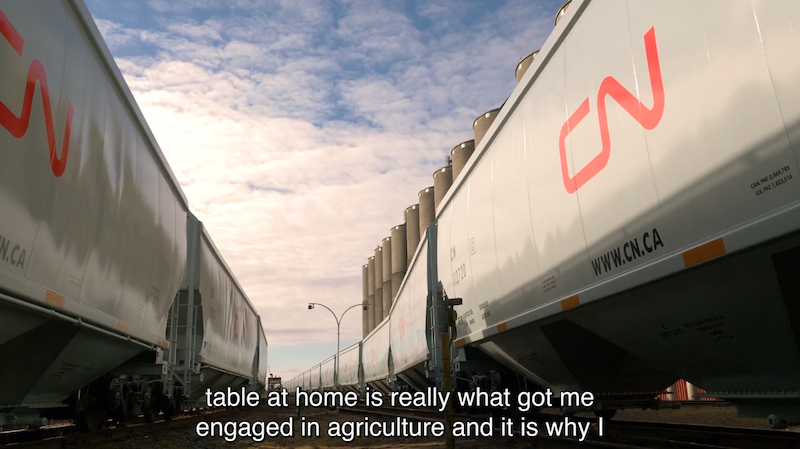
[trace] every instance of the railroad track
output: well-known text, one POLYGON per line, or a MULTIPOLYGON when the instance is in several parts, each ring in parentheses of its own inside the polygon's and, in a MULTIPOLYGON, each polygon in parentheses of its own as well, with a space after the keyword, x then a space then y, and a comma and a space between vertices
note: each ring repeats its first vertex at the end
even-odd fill
POLYGON ((124 426, 114 427, 107 427, 100 431, 87 434, 79 433, 73 424, 43 428, 32 430, 17 430, 0 432, 0 448, 7 449, 13 448, 48 449, 63 448, 69 446, 81 447, 81 442, 97 439, 110 440, 120 440, 128 438, 144 433, 164 430, 177 425, 189 425, 202 420, 211 415, 222 415, 236 411, 236 409, 221 409, 179 415, 168 421, 162 419, 151 423, 144 423, 143 417, 124 426))
POLYGON ((664 409, 675 408, 680 408, 685 406, 690 407, 721 407, 734 406, 730 402, 721 400, 717 401, 678 400, 673 401, 660 401, 660 408, 664 409))
POLYGON ((37 429, 27 430, 29 429, 17 429, 0 432, 0 447, 5 447, 13 445, 16 447, 24 447, 20 445, 34 441, 60 439, 65 436, 76 432, 75 424, 65 424, 67 425, 47 426, 37 429))
MULTIPOLYGON (((785 431, 752 429, 683 424, 657 423, 611 420, 604 420, 604 437, 598 437, 597 432, 598 418, 570 417, 575 422, 589 422, 591 426, 587 439, 581 442, 575 438, 561 437, 549 437, 543 433, 544 426, 539 426, 540 434, 536 437, 522 437, 516 429, 513 438, 536 441, 538 448, 564 448, 577 446, 613 449, 639 449, 643 447, 659 449, 689 448, 698 449, 793 449, 800 448, 800 433, 785 431)), ((353 407, 338 409, 344 412, 393 418, 397 417, 425 421, 444 421, 442 414, 435 410, 418 409, 353 407)), ((530 416, 528 420, 540 422, 562 420, 564 416, 544 413, 530 416)), ((456 414, 456 419, 463 421, 481 421, 488 419, 489 415, 456 414)), ((495 436, 487 439, 511 437, 500 437, 499 427, 495 427, 495 436)))
POLYGON ((708 445, 708 447, 717 447, 747 449, 787 449, 800 447, 800 433, 785 431, 753 429, 686 424, 656 423, 624 421, 612 421, 605 427, 610 434, 621 440, 630 439, 646 442, 673 441, 677 444, 689 442, 692 446, 685 445, 681 447, 704 447, 699 445, 708 445))
POLYGON ((348 413, 371 415, 377 416, 394 417, 413 419, 424 421, 443 421, 442 413, 437 410, 390 407, 385 407, 375 408, 356 406, 358 407, 338 407, 337 410, 348 413))

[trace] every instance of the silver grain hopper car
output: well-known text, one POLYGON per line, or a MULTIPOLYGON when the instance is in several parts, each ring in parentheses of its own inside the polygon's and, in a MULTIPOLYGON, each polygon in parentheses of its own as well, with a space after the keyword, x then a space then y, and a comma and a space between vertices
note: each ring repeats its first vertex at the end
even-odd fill
POLYGON ((172 308, 171 320, 167 332, 178 344, 172 348, 173 368, 177 379, 175 396, 180 399, 178 405, 204 405, 205 391, 209 388, 213 391, 225 391, 226 387, 239 388, 246 386, 253 390, 262 390, 266 383, 266 341, 257 313, 203 225, 190 213, 187 219, 188 258, 187 271, 178 297, 172 308))
MULTIPOLYGON (((150 421, 162 411, 168 419, 174 408, 174 387, 190 392, 172 376, 177 355, 187 352, 167 330, 173 304, 187 269, 187 201, 89 13, 81 0, 0 3, 0 103, 5 111, 0 117, 0 293, 0 425, 40 424, 47 418, 72 418, 85 430, 98 429, 109 417, 119 422, 142 413, 150 421)), ((266 383, 266 339, 251 305, 237 293, 237 283, 215 274, 217 308, 197 311, 205 338, 196 341, 198 370, 191 382, 197 382, 206 367, 218 366, 239 383, 266 383)), ((216 249, 202 253, 224 268, 216 249)))
MULTIPOLYGON (((740 415, 766 417, 775 428, 800 419, 800 211, 800 187, 797 161, 800 156, 800 48, 795 37, 800 8, 797 1, 663 2, 574 0, 559 15, 559 22, 503 107, 475 123, 475 151, 430 219, 420 212, 421 228, 428 240, 426 263, 420 266, 420 250, 408 270, 389 316, 361 344, 365 381, 377 388, 401 380, 413 387, 424 385, 406 374, 420 364, 436 377, 437 329, 425 322, 426 296, 442 304, 446 292, 457 314, 452 352, 458 389, 471 390, 478 386, 523 390, 592 391, 596 399, 591 411, 606 417, 621 408, 657 406, 656 397, 680 378, 706 390, 705 397, 722 398, 736 404, 740 415), (414 276, 429 272, 427 291, 411 294, 414 276), (585 51, 594 45, 603 52, 585 51)), ((563 412, 589 411, 566 406, 563 412)))
MULTIPOLYGON (((169 309, 181 280, 186 258, 185 220, 188 203, 82 1, 57 2, 3 2, 0 9, 0 102, 13 113, 0 118, 0 288, 0 412, 0 424, 34 422, 47 418, 76 416, 81 427, 95 427, 102 419, 102 410, 111 399, 108 381, 95 381, 136 355, 155 363, 169 346, 165 331, 169 309)), ((136 384, 139 405, 155 384, 136 384)))

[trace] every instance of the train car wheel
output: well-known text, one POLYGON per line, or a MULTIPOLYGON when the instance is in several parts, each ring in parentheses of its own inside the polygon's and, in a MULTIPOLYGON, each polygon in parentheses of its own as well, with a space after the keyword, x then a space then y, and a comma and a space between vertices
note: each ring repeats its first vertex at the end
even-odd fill
POLYGON ((778 416, 774 414, 770 414, 768 417, 768 422, 771 428, 776 429, 782 429, 786 428, 787 424, 786 420, 782 417, 778 416))
POLYGON ((172 404, 173 404, 173 413, 179 413, 177 414, 183 413, 184 409, 183 400, 182 401, 183 396, 182 389, 176 388, 174 392, 172 404))
POLYGON ((595 416, 599 418, 609 419, 609 420, 613 418, 615 415, 617 410, 615 409, 604 409, 602 410, 598 410, 594 412, 595 416))
POLYGON ((146 405, 144 411, 143 410, 144 419, 146 423, 154 423, 158 419, 159 413, 159 409, 157 405, 151 399, 146 405))
POLYGON ((127 422, 126 403, 125 398, 121 388, 115 392, 112 399, 112 414, 114 423, 118 426, 122 426, 127 422))
POLYGON ((105 414, 104 397, 106 392, 101 383, 94 382, 79 391, 78 395, 77 408, 75 420, 78 430, 83 433, 99 431, 103 426, 105 414))
POLYGON ((174 399, 167 397, 163 397, 162 404, 161 408, 164 414, 164 420, 168 421, 172 420, 175 410, 174 399))
POLYGON ((162 396, 163 398, 161 384, 156 383, 149 387, 149 395, 146 395, 145 407, 143 412, 145 421, 147 423, 154 423, 158 418, 160 410, 161 412, 162 396))
POLYGON ((560 411, 563 416, 569 417, 573 416, 576 412, 575 408, 569 407, 563 407, 563 406, 559 408, 560 411))

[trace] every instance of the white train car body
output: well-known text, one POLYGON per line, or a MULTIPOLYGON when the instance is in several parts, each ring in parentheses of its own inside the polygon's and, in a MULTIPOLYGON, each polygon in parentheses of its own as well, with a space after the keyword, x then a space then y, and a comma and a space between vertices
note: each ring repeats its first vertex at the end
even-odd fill
POLYGON ((321 377, 320 372, 321 364, 317 364, 310 370, 308 374, 309 378, 309 389, 316 391, 320 390, 321 382, 321 377))
POLYGON ((322 389, 333 389, 335 385, 336 356, 331 356, 331 357, 322 362, 320 367, 321 385, 322 389))
MULTIPOLYGON (((741 415, 800 417, 800 292, 800 172, 800 48, 795 25, 800 22, 800 4, 790 0, 738 0, 714 2, 615 0, 574 0, 440 203, 433 227, 436 251, 411 266, 389 316, 362 341, 364 381, 376 387, 413 372, 436 349, 418 345, 432 343, 422 295, 439 295, 425 284, 425 259, 431 258, 447 297, 463 299, 457 311, 456 358, 475 347, 541 388, 594 391, 602 408, 618 408, 632 402, 643 406, 678 379, 685 379, 717 397, 737 402, 741 415)), ((476 381, 492 380, 484 373, 474 372, 476 381)))
POLYGON ((360 384, 360 377, 359 373, 360 369, 361 345, 359 342, 341 351, 339 357, 340 357, 339 366, 339 384, 342 386, 353 387, 357 388, 360 384))
MULTIPOLYGON (((200 314, 195 320, 199 324, 196 330, 193 359, 180 358, 178 365, 189 366, 199 363, 203 379, 199 384, 193 385, 187 395, 194 400, 201 400, 207 387, 214 391, 223 391, 228 387, 235 388, 248 383, 259 374, 258 369, 261 332, 257 313, 242 288, 223 259, 203 225, 191 213, 187 219, 189 244, 194 249, 187 269, 194 272, 187 273, 181 293, 182 303, 187 299, 194 304, 200 314)), ((188 320, 185 308, 180 313, 182 325, 188 320)), ((265 338, 261 344, 266 348, 265 338)), ((181 339, 181 347, 185 345, 181 339)))
POLYGON ((265 390, 267 387, 267 383, 269 375, 268 356, 268 341, 265 334, 262 323, 259 316, 258 323, 259 340, 258 347, 258 360, 257 377, 260 389, 262 385, 265 390))
POLYGON ((300 373, 291 380, 291 384, 292 386, 289 390, 289 394, 294 393, 296 388, 303 388, 303 373, 300 373))
POLYGON ((365 383, 377 388, 385 389, 388 385, 389 371, 390 327, 390 319, 384 319, 364 340, 362 344, 362 366, 365 383))
POLYGON ((0 407, 56 405, 88 383, 146 349, 169 346, 164 338, 168 312, 183 275, 186 256, 185 218, 188 207, 185 198, 82 1, 49 1, 46 6, 29 2, 0 2, 0 208, 0 354, 4 362, 0 407))
POLYGON ((428 298, 428 276, 427 272, 428 250, 427 237, 423 237, 416 254, 393 303, 389 319, 389 327, 392 362, 392 372, 407 383, 421 388, 427 383, 424 379, 426 375, 423 365, 428 358, 428 334, 429 330, 428 315, 429 311, 428 298))
POLYGON ((200 352, 201 361, 239 375, 249 377, 252 371, 253 356, 258 345, 257 322, 257 313, 204 229, 201 250, 201 272, 199 289, 202 299, 204 326, 204 341, 200 352))
POLYGON ((747 397, 746 391, 773 392, 800 390, 800 364, 797 290, 788 273, 797 269, 800 181, 796 160, 800 155, 800 50, 793 24, 800 23, 800 5, 790 1, 670 2, 617 0, 574 1, 507 102, 438 211, 438 271, 447 294, 460 298, 457 345, 475 344, 495 358, 542 385, 560 389, 587 388, 601 394, 655 393, 682 377, 708 390, 733 392, 731 399, 747 397))

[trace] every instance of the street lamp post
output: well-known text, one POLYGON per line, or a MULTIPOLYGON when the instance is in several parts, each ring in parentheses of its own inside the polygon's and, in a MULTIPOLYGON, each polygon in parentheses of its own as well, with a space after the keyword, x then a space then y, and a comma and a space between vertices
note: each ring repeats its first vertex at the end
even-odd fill
POLYGON ((315 305, 321 306, 328 310, 334 317, 336 321, 337 325, 337 349, 335 357, 335 387, 338 391, 339 385, 339 363, 340 341, 340 326, 341 320, 348 311, 355 307, 362 306, 366 309, 368 305, 361 303, 355 304, 346 309, 342 314, 341 317, 337 317, 337 315, 328 307, 323 304, 317 303, 308 303, 308 309, 313 310, 315 305))

